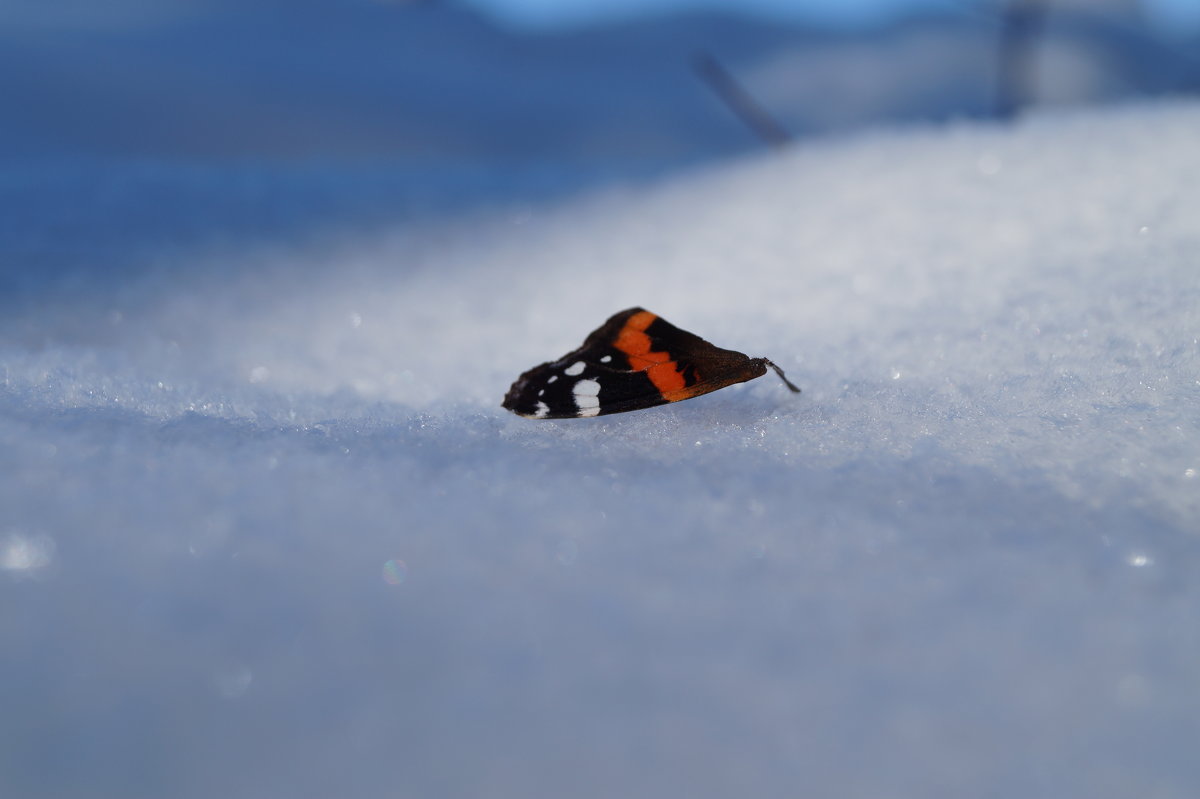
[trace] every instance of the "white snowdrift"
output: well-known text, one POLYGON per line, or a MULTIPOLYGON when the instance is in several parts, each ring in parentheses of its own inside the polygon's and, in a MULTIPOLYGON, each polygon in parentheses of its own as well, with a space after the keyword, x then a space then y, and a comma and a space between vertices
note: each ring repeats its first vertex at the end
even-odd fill
POLYGON ((1011 128, 968 126, 876 133, 845 143, 818 143, 559 206, 527 208, 353 236, 345 232, 264 247, 206 249, 101 280, 25 293, 0 322, 0 707, 0 794, 19 796, 1019 796, 1194 796, 1197 763, 1200 572, 1200 188, 1200 105, 1180 103, 1034 118, 1011 128), (518 372, 568 351, 612 312, 639 303, 720 345, 772 358, 806 391, 796 398, 771 377, 671 407, 591 420, 531 423, 497 407, 518 372))

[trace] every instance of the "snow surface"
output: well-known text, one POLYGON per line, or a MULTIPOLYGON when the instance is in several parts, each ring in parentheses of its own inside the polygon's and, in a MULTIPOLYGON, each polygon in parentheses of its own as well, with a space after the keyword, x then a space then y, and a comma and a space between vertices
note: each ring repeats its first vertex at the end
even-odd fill
POLYGON ((395 191, 405 175, 174 166, 5 167, 0 187, 4 223, 0 359, 0 795, 18 797, 823 797, 1195 796, 1200 788, 1200 581, 1200 147, 1200 104, 1180 102, 1031 117, 1011 127, 960 124, 813 143, 563 201, 482 206, 459 218, 415 210, 395 191), (516 374, 573 347, 612 312, 639 303, 719 344, 775 359, 805 391, 796 398, 772 376, 667 408, 590 420, 532 423, 497 407, 516 374))

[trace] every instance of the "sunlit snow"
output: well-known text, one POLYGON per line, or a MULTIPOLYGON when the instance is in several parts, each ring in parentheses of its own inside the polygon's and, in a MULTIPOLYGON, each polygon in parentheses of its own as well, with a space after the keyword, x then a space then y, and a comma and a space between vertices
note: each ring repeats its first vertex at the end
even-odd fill
POLYGON ((229 211, 194 168, 65 171, 35 197, 17 173, 0 188, 9 227, 8 259, 43 259, 10 269, 0 340, 0 794, 17 797, 237 797, 987 796, 1192 797, 1200 784, 1200 624, 1200 224, 1200 105, 1182 102, 1037 115, 1010 126, 958 124, 811 142, 634 186, 429 222, 400 212, 314 230, 313 197, 353 193, 361 174, 350 170, 291 180, 245 167, 256 199, 284 215, 271 237, 197 241, 191 226, 229 211), (805 392, 794 396, 772 376, 673 406, 594 419, 539 423, 503 412, 498 403, 519 372, 569 351, 612 312, 640 304, 720 345, 775 360, 805 392), (101 224, 115 202, 134 230, 101 224), (160 185, 163 208, 133 197, 160 185), (99 209, 65 220, 53 199, 72 209, 99 209))

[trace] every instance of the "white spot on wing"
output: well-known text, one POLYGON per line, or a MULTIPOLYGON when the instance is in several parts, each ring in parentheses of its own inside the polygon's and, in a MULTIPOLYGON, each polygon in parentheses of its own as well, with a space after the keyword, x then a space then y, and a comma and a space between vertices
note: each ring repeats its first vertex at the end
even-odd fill
POLYGON ((573 388, 573 393, 575 402, 579 411, 579 416, 584 417, 599 415, 600 405, 598 395, 601 386, 596 380, 579 380, 573 388))
POLYGON ((570 376, 578 376, 584 371, 585 365, 583 361, 577 361, 564 370, 564 374, 570 376))
POLYGON ((573 388, 573 393, 576 398, 583 396, 589 396, 593 397, 598 396, 600 385, 597 381, 589 379, 577 381, 573 388))
POLYGON ((613 356, 609 355, 604 356, 600 358, 600 363, 607 363, 611 362, 613 356))
POLYGON ((558 375, 553 375, 548 378, 547 383, 547 384, 551 384, 558 380, 558 375))
POLYGON ((549 407, 543 402, 538 402, 535 408, 535 412, 532 418, 545 418, 549 412, 549 407))

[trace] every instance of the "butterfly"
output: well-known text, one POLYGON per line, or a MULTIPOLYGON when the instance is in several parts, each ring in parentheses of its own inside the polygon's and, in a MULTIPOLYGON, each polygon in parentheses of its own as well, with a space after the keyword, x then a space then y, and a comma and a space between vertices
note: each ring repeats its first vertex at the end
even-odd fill
POLYGON ((644 309, 635 306, 614 315, 588 336, 582 346, 553 362, 544 363, 525 372, 512 384, 501 406, 519 415, 535 419, 589 417, 638 410, 695 397, 764 375, 770 366, 792 392, 801 393, 779 367, 766 358, 753 358, 733 350, 722 349, 644 309))

